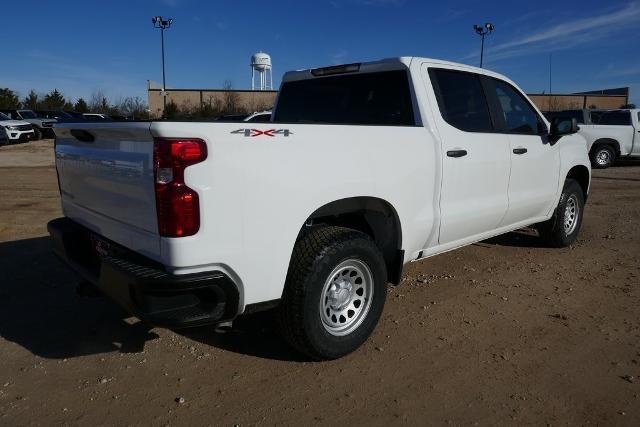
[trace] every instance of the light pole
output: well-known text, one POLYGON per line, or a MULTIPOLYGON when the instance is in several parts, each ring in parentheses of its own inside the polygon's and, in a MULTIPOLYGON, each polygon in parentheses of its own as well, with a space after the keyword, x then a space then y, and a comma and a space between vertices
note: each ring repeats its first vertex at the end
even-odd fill
POLYGON ((172 23, 172 18, 165 20, 160 16, 156 16, 152 18, 152 22, 155 28, 161 29, 161 38, 162 60, 162 85, 163 107, 163 118, 166 118, 166 110, 167 104, 166 93, 165 70, 165 65, 164 42, 164 30, 170 27, 172 23))
POLYGON ((474 25, 474 29, 477 34, 481 36, 481 49, 480 68, 484 67, 483 66, 484 43, 484 41, 485 35, 490 34, 494 29, 494 25, 491 23, 486 23, 483 27, 479 25, 474 25))

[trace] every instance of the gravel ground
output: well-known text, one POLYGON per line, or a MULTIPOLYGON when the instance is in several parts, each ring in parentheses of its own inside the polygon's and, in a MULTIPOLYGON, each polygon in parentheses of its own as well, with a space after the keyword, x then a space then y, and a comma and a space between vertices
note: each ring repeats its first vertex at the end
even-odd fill
POLYGON ((103 298, 81 298, 74 293, 78 279, 50 254, 45 222, 60 215, 51 140, 0 148, 0 425, 109 424, 205 424, 386 425, 390 423, 427 424, 549 424, 640 425, 640 163, 627 163, 595 173, 580 240, 571 248, 551 249, 541 246, 534 233, 525 229, 407 266, 401 287, 390 287, 384 315, 374 335, 360 350, 339 361, 317 363, 303 361, 282 343, 268 312, 238 320, 231 331, 225 333, 206 328, 177 332, 148 327, 103 298))

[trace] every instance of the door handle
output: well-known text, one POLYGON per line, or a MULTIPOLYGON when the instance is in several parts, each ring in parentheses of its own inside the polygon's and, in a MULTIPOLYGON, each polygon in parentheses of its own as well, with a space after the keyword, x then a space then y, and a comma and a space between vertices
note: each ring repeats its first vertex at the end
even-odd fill
POLYGON ((456 158, 465 156, 467 155, 467 151, 465 150, 459 149, 461 150, 453 150, 447 151, 447 156, 456 158))
POLYGON ((519 155, 527 153, 528 150, 525 148, 515 148, 514 150, 513 148, 513 153, 519 155))

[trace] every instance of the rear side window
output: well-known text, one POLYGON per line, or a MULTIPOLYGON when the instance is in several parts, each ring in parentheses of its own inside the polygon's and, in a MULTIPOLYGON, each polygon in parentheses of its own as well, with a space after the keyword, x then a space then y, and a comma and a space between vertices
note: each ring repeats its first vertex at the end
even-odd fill
POLYGON ((507 132, 521 134, 538 134, 538 125, 539 119, 537 113, 526 99, 510 85, 503 81, 496 79, 492 79, 494 84, 502 116, 504 120, 505 129, 507 132))
POLYGON ((440 111, 445 121, 460 130, 472 132, 493 132, 494 128, 492 123, 487 100, 479 75, 471 73, 440 69, 430 69, 429 73, 435 92, 440 111))
POLYGON ((342 75, 314 78, 284 83, 280 92, 274 118, 275 122, 298 123, 346 124, 368 125, 413 126, 415 122, 407 72, 402 70, 383 72, 342 75))
POLYGON ((607 112, 602 114, 598 123, 598 124, 603 125, 631 125, 631 116, 629 111, 614 111, 612 112, 607 112))

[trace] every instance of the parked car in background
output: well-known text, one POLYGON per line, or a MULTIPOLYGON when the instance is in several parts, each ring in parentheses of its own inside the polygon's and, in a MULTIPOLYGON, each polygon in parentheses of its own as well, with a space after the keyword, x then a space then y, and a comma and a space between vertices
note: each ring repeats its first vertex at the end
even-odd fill
POLYGON ((543 113, 546 118, 550 121, 557 118, 560 119, 575 118, 579 125, 584 124, 597 124, 601 115, 605 110, 579 109, 572 110, 550 111, 543 113))
POLYGON ((42 118, 53 119, 57 120, 59 122, 76 122, 82 119, 79 119, 68 113, 61 110, 33 110, 37 115, 42 118))
POLYGON ((239 122, 244 121, 244 119, 248 116, 245 114, 226 114, 228 115, 223 115, 216 118, 215 121, 234 122, 239 122))
POLYGON ((12 119, 8 116, 6 114, 0 113, 0 134, 5 133, 8 143, 23 142, 36 139, 34 130, 32 125, 25 121, 12 119))
POLYGON ((97 122, 109 122, 114 121, 109 115, 101 113, 82 113, 83 118, 88 121, 97 122))
POLYGON ((615 161, 625 158, 640 158, 640 109, 632 109, 630 110, 613 110, 600 112, 596 123, 580 125, 579 133, 587 140, 587 148, 593 167, 602 169, 611 166, 615 161))
POLYGON ((533 224, 550 246, 570 246, 578 237, 590 184, 590 165, 575 119, 547 122, 521 89, 505 77, 488 70, 426 58, 404 57, 285 73, 271 123, 159 121, 56 126, 56 161, 64 217, 48 223, 55 253, 107 295, 136 315, 155 325, 181 327, 228 322, 240 314, 276 308, 282 333, 292 346, 313 359, 334 359, 353 351, 369 337, 384 310, 387 282, 400 283, 403 265, 533 224))
POLYGON ((84 118, 83 113, 74 111, 63 111, 67 114, 75 118, 76 119, 84 120, 84 118))
POLYGON ((264 111, 260 112, 256 112, 249 114, 231 114, 220 116, 215 119, 216 121, 233 122, 268 122, 271 120, 272 112, 270 111, 264 111))
POLYGON ((617 159, 640 157, 640 144, 639 109, 599 110, 579 109, 550 112, 546 112, 545 116, 549 119, 558 119, 575 118, 580 126, 579 133, 584 136, 587 142, 587 150, 594 168, 606 168, 612 165, 617 159))
POLYGON ((28 122, 33 126, 33 130, 35 134, 35 140, 40 139, 43 137, 51 138, 55 136, 52 127, 58 120, 39 117, 34 111, 26 109, 21 109, 19 110, 0 110, 3 113, 13 120, 20 120, 28 122))
POLYGON ((260 112, 255 112, 249 115, 243 119, 243 121, 248 122, 270 122, 271 120, 272 115, 272 111, 264 111, 260 112))

